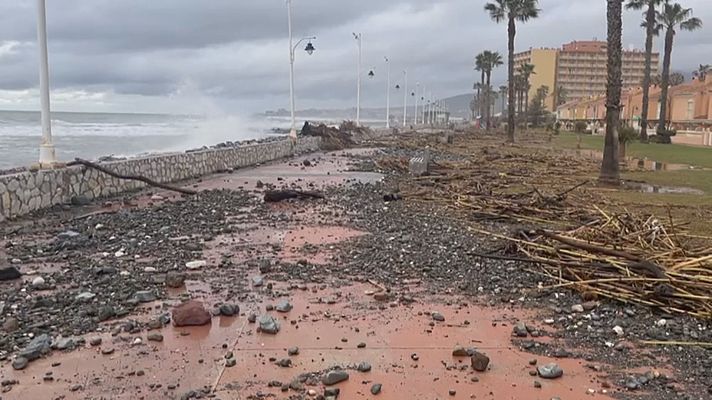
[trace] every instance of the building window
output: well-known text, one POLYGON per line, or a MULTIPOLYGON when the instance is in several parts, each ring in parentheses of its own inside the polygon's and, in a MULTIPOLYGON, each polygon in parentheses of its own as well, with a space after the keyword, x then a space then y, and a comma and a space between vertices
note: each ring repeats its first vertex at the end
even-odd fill
POLYGON ((691 120, 694 119, 694 100, 690 99, 687 103, 687 120, 691 120))

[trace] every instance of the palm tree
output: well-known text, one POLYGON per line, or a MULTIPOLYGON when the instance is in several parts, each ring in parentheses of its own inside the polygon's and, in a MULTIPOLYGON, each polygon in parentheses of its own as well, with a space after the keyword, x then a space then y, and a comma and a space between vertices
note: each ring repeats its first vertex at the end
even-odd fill
POLYGON ((502 102, 501 112, 503 116, 506 105, 508 90, 508 86, 504 85, 501 86, 499 88, 500 95, 502 102))
POLYGON ((536 74, 534 70, 535 66, 532 64, 525 63, 525 64, 520 65, 519 73, 523 80, 523 100, 524 106, 525 126, 528 126, 529 114, 528 115, 529 107, 529 92, 531 88, 530 79, 531 75, 536 74))
POLYGON ((486 128, 490 128, 490 109, 491 111, 490 102, 491 104, 490 98, 493 94, 491 88, 491 76, 493 69, 503 65, 502 56, 498 52, 486 51, 483 52, 485 60, 485 65, 484 63, 486 77, 486 81, 485 85, 486 91, 486 98, 487 96, 485 114, 486 120, 485 124, 486 128))
MULTIPOLYGON (((508 24, 508 72, 509 98, 513 99, 515 94, 514 77, 514 54, 516 30, 516 22, 526 22, 531 19, 538 17, 540 11, 538 8, 538 0, 495 0, 485 5, 485 9, 493 20, 498 23, 506 21, 508 24)), ((514 143, 515 137, 514 104, 510 100, 508 111, 508 125, 507 132, 509 141, 514 143)))
POLYGON ((569 95, 568 91, 565 87, 561 86, 560 86, 556 92, 557 106, 557 107, 564 104, 568 101, 568 97, 569 95))
POLYGON ((657 132, 659 134, 664 134, 667 126, 667 101, 670 76, 670 67, 673 44, 674 37, 678 28, 681 30, 693 31, 702 27, 702 22, 699 18, 693 17, 692 8, 684 8, 678 3, 671 4, 667 1, 663 6, 662 11, 658 11, 656 16, 658 23, 662 25, 666 32, 665 37, 665 45, 662 76, 662 84, 659 122, 657 132))
POLYGON ((486 56, 485 52, 481 52, 476 56, 475 63, 475 70, 480 71, 481 75, 481 79, 477 88, 477 96, 479 108, 479 115, 482 116, 483 114, 483 103, 481 97, 481 93, 484 88, 485 84, 486 70, 486 56))
POLYGON ((640 140, 644 143, 648 142, 647 128, 648 124, 649 94, 651 75, 651 65, 653 42, 653 36, 657 36, 656 21, 656 7, 661 4, 664 0, 627 0, 626 9, 640 10, 646 8, 644 15, 644 21, 643 26, 646 30, 645 55, 644 77, 642 82, 643 92, 641 119, 641 125, 640 140))
POLYGON ((607 74, 608 78, 606 100, 606 132, 603 159, 599 179, 602 183, 618 185, 620 183, 619 144, 618 132, 620 123, 620 106, 622 87, 622 0, 607 0, 607 59, 607 74))
POLYGON ((712 70, 712 65, 706 64, 700 64, 698 70, 697 70, 693 72, 693 76, 698 80, 702 82, 706 81, 706 77, 708 73, 712 70))
POLYGON ((682 73, 676 72, 672 72, 670 73, 669 82, 669 86, 674 87, 672 86, 677 86, 683 84, 685 81, 685 77, 682 73))

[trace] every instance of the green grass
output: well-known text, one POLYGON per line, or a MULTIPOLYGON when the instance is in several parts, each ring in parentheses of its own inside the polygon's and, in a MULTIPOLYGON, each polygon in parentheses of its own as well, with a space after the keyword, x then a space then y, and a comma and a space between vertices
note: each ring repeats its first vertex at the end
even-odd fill
MULTIPOLYGON (((643 144, 639 142, 633 142, 628 145, 627 155, 632 157, 648 159, 661 162, 679 164, 684 164, 707 168, 712 168, 712 148, 698 147, 672 144, 668 145, 660 144, 643 144)), ((577 149, 578 138, 576 134, 563 132, 559 135, 554 137, 553 142, 555 146, 564 148, 577 149)), ((581 142, 581 147, 584 149, 603 150, 604 136, 582 135, 581 142)))

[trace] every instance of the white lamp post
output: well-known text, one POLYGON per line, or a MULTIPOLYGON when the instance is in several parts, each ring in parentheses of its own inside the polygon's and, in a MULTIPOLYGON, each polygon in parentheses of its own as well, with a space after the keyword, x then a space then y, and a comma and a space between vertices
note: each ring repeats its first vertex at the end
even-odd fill
POLYGON ((386 129, 390 128, 390 65, 388 57, 385 57, 385 61, 387 68, 387 74, 386 95, 386 129))
POLYGON ((361 71, 362 49, 362 33, 353 33, 354 38, 357 42, 358 49, 357 72, 357 98, 356 121, 356 125, 360 127, 360 103, 361 81, 361 71))
POLYGON ((404 107, 403 126, 405 127, 407 123, 407 99, 408 95, 407 70, 403 70, 404 78, 404 107))
POLYGON ((45 0, 37 0, 37 29, 39 56, 40 62, 39 70, 40 90, 41 112, 42 137, 39 154, 39 163, 41 167, 46 166, 50 166, 56 162, 55 149, 52 138, 51 127, 50 102, 49 89, 49 78, 48 55, 46 25, 46 13, 45 0))
MULTIPOLYGON (((292 0, 286 0, 288 9, 288 19, 289 41, 290 71, 290 100, 291 122, 291 127, 289 135, 292 140, 296 140, 297 136, 296 128, 295 105, 294 74, 294 66, 296 49, 304 40, 315 40, 317 37, 306 37, 301 39, 293 46, 292 23, 292 0)), ((308 42, 305 50, 310 56, 315 50, 315 49, 312 43, 308 42)))
POLYGON ((418 121, 418 91, 420 84, 419 82, 416 82, 416 88, 414 94, 415 99, 414 100, 415 104, 414 119, 414 125, 416 125, 417 127, 418 121))

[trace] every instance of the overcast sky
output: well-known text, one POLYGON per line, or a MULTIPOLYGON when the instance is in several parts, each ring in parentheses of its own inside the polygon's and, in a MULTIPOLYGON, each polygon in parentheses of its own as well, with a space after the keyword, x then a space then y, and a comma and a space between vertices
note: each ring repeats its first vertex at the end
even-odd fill
MULTIPOLYGON (((252 112, 289 107, 287 12, 284 0, 47 0, 47 12, 53 108, 57 110, 94 111, 204 113, 218 112, 252 112)), ((472 67, 474 55, 487 48, 506 54, 506 26, 494 24, 483 10, 484 0, 294 0, 294 36, 316 35, 316 51, 311 57, 299 49, 296 62, 297 108, 345 108, 355 105, 356 45, 351 32, 363 32, 364 74, 373 66, 377 77, 363 82, 363 106, 383 106, 385 94, 385 55, 391 59, 393 86, 401 82, 403 68, 408 70, 409 86, 418 81, 442 97, 466 93, 476 77, 472 67)), ((0 109, 38 109, 35 1, 25 0, 0 0, 0 109)), ((541 0, 542 17, 518 27, 517 51, 532 47, 555 47, 572 40, 606 39, 605 0, 541 0)), ((679 0, 707 24, 702 30, 677 34, 672 69, 690 73, 699 63, 712 63, 712 12, 709 0, 679 0)), ((638 12, 625 12, 624 46, 641 48, 644 40, 638 12)), ((495 71, 493 78, 498 84, 506 78, 506 67, 495 71)), ((400 98, 394 90, 394 104, 400 98)))

